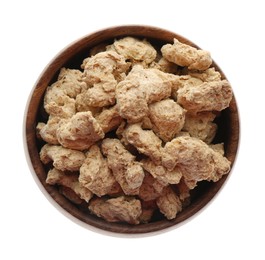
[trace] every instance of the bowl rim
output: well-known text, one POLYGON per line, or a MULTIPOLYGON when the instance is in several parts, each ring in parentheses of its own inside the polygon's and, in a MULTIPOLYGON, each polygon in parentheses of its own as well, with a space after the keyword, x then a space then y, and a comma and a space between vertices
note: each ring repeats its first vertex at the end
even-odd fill
MULTIPOLYGON (((231 134, 232 138, 233 148, 229 153, 230 159, 232 162, 230 172, 219 180, 212 190, 210 195, 204 197, 200 200, 192 204, 192 207, 188 207, 190 210, 188 216, 180 212, 174 220, 164 220, 146 224, 132 225, 122 223, 111 223, 93 216, 85 214, 76 214, 76 208, 73 208, 73 205, 69 205, 69 201, 65 205, 65 200, 56 198, 56 194, 53 187, 48 187, 41 181, 37 166, 41 163, 40 159, 34 158, 33 154, 37 152, 34 121, 36 124, 36 118, 39 110, 35 108, 35 112, 29 115, 29 111, 34 111, 35 104, 34 99, 43 96, 48 84, 44 83, 52 80, 56 73, 63 65, 66 62, 65 57, 70 52, 78 53, 84 49, 84 44, 89 41, 92 42, 90 48, 97 42, 107 41, 106 34, 115 33, 112 38, 113 39, 120 37, 129 36, 142 37, 148 39, 153 39, 167 42, 167 40, 161 40, 161 33, 167 34, 167 38, 171 38, 169 42, 173 42, 173 36, 185 43, 200 49, 201 48, 186 38, 176 33, 157 27, 145 25, 124 25, 109 27, 98 30, 83 36, 69 44, 56 54, 46 66, 41 73, 32 88, 28 98, 24 113, 23 128, 23 142, 26 159, 33 177, 38 186, 48 200, 60 211, 66 216, 72 220, 90 229, 96 228, 104 232, 105 231, 113 233, 126 234, 144 234, 165 231, 173 227, 177 227, 191 220, 210 204, 223 187, 228 178, 231 174, 238 154, 240 134, 240 128, 238 106, 234 95, 229 107, 229 112, 230 120, 235 123, 231 134), (46 85, 45 89, 42 84, 46 85)), ((225 79, 228 79, 213 59, 213 64, 225 79)))

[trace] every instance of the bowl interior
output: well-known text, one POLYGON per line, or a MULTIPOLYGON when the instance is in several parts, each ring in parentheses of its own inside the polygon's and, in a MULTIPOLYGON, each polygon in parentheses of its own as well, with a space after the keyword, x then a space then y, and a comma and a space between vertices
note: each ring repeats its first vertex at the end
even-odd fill
MULTIPOLYGON (((74 204, 67 199, 59 192, 57 187, 48 185, 45 181, 48 169, 48 166, 44 166, 39 158, 39 152, 44 143, 36 138, 36 126, 38 122, 47 120, 47 116, 43 108, 43 99, 46 88, 56 80, 61 67, 65 67, 75 69, 80 69, 83 59, 87 57, 90 49, 99 44, 104 43, 110 43, 117 38, 127 36, 134 36, 140 38, 146 38, 151 44, 159 49, 164 43, 173 43, 173 38, 190 45, 199 48, 198 46, 181 36, 174 33, 159 28, 144 26, 123 26, 119 27, 115 27, 96 32, 82 38, 67 47, 58 54, 44 70, 35 85, 31 94, 26 112, 25 127, 26 146, 34 171, 41 184, 58 205, 75 217, 85 223, 104 230, 121 233, 144 233, 161 230, 168 227, 178 224, 188 219, 203 208, 218 192, 230 174, 224 176, 217 182, 202 182, 191 192, 191 202, 189 206, 184 208, 182 212, 178 213, 176 218, 170 221, 163 218, 159 213, 154 215, 152 222, 145 224, 141 224, 134 226, 122 223, 109 223, 97 217, 90 214, 86 206, 74 204)), ((233 166, 237 152, 239 137, 239 121, 236 101, 234 96, 229 107, 222 112, 216 123, 218 124, 218 132, 215 138, 214 142, 224 142, 225 146, 225 155, 231 161, 233 166)), ((224 74, 214 61, 212 66, 219 71, 224 79, 226 78, 224 74)))

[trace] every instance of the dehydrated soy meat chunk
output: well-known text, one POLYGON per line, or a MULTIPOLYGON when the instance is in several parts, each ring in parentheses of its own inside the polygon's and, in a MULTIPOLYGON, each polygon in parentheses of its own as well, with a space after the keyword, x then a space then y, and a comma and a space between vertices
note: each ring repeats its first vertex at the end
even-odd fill
POLYGON ((104 133, 102 129, 90 111, 85 112, 79 112, 75 114, 75 115, 68 119, 64 119, 60 121, 57 131, 57 137, 60 144, 64 147, 79 150, 83 150, 87 149, 97 141, 104 138, 104 133))
POLYGON ((126 222, 132 224, 139 224, 140 220, 140 217, 142 213, 141 204, 140 200, 136 199, 132 197, 120 196, 120 197, 108 199, 102 198, 98 198, 92 199, 89 205, 89 209, 91 212, 99 217, 101 217, 110 222, 126 222))
POLYGON ((56 133, 58 128, 59 123, 61 119, 62 118, 58 117, 49 116, 49 118, 46 124, 42 122, 39 122, 37 125, 36 130, 37 128, 37 133, 41 139, 50 144, 55 144, 55 145, 59 144, 56 133))
POLYGON ((168 184, 158 179, 153 177, 152 175, 147 172, 146 171, 145 176, 143 182, 140 188, 139 197, 139 198, 145 202, 154 200, 160 196, 163 191, 164 187, 166 187, 168 184))
POLYGON ((116 100, 120 115, 131 123, 140 122, 146 115, 147 117, 149 112, 148 108, 148 104, 167 98, 171 95, 171 90, 177 76, 173 75, 174 74, 165 73, 157 69, 146 69, 139 65, 135 65, 130 72, 126 78, 117 85, 116 92, 116 100))
POLYGON ((187 110, 194 113, 205 111, 220 111, 228 107, 232 98, 232 90, 230 84, 226 79, 221 81, 215 81, 202 83, 201 85, 190 86, 186 86, 178 90, 177 102, 187 110))
POLYGON ((57 169, 63 171, 67 170, 68 171, 78 171, 82 164, 85 159, 85 155, 83 152, 70 149, 62 147, 63 146, 46 144, 41 148, 40 154, 40 158, 41 160, 44 164, 48 164, 49 162, 53 162, 53 166, 57 169))
POLYGON ((127 59, 128 59, 133 62, 142 62, 142 63, 147 65, 151 63, 151 62, 155 60, 157 53, 156 49, 146 40, 145 39, 143 40, 137 39, 133 37, 124 37, 124 38, 117 40, 114 41, 113 45, 112 45, 115 51, 127 59))
POLYGON ((149 106, 150 115, 149 116, 153 125, 153 130, 162 140, 166 142, 172 140, 176 135, 183 127, 185 120, 185 115, 186 111, 178 104, 173 100, 171 99, 164 99, 164 100, 153 103, 149 106))
POLYGON ((161 213, 163 213, 168 220, 173 219, 176 217, 177 213, 181 211, 182 209, 182 204, 178 196, 177 195, 170 186, 166 187, 165 187, 162 194, 156 199, 156 203, 161 213))
POLYGON ((152 160, 148 159, 145 159, 140 162, 143 164, 143 168, 148 172, 155 178, 160 181, 167 184, 177 184, 179 183, 182 176, 181 170, 177 167, 170 171, 163 166, 161 165, 156 165, 152 160))
POLYGON ((95 194, 100 197, 109 193, 112 189, 116 182, 116 181, 111 171, 108 166, 106 159, 103 157, 99 148, 97 145, 92 145, 86 154, 86 158, 83 163, 80 169, 79 181, 82 185, 90 190, 95 194))
POLYGON ((101 81, 107 79, 111 79, 117 82, 123 78, 124 74, 128 69, 131 64, 127 63, 124 57, 113 51, 106 51, 104 52, 99 52, 94 56, 86 58, 83 62, 82 66, 84 70, 83 77, 82 75, 82 80, 88 84, 88 86, 92 86, 96 83, 103 82, 101 81))
POLYGON ((112 106, 114 107, 107 108, 105 109, 95 117, 97 121, 101 127, 104 133, 106 133, 113 130, 118 128, 121 123, 122 123, 123 119, 119 114, 118 111, 117 106, 112 106))
POLYGON ((95 55, 84 60, 82 66, 84 69, 83 77, 82 78, 84 82, 86 82, 89 87, 86 91, 77 96, 77 106, 80 107, 84 106, 93 107, 102 107, 115 104, 115 91, 117 83, 124 78, 130 64, 126 62, 124 57, 120 55, 113 51, 107 51, 105 52, 101 52, 95 55))
POLYGON ((146 155, 152 159, 158 165, 161 161, 161 149, 162 141, 156 136, 152 130, 144 130, 142 129, 140 124, 139 123, 137 124, 133 124, 128 126, 123 133, 123 135, 126 141, 132 145, 141 153, 146 155))
POLYGON ((55 168, 54 168, 49 171, 46 179, 46 183, 53 185, 58 184, 69 188, 75 192, 79 197, 87 202, 92 198, 93 194, 90 190, 83 186, 78 180, 78 175, 75 173, 66 173, 55 168))
POLYGON ((213 140, 216 134, 217 130, 217 124, 213 122, 216 116, 214 113, 210 112, 200 112, 196 114, 191 114, 187 113, 186 116, 185 124, 184 125, 183 130, 189 132, 190 136, 195 137, 203 141, 208 144, 210 144, 213 140))
POLYGON ((77 95, 81 93, 87 89, 86 83, 82 81, 82 72, 78 70, 62 68, 58 77, 58 80, 50 86, 48 86, 45 94, 44 101, 44 107, 47 113, 53 116, 57 116, 66 118, 71 116, 75 114, 76 110, 75 109, 75 99, 77 95))
POLYGON ((108 165, 112 171, 115 178, 120 185, 126 195, 137 195, 144 178, 144 173, 143 169, 141 165, 132 154, 125 149, 120 140, 107 138, 102 141, 102 152, 107 158, 108 165))
POLYGON ((209 52, 204 50, 200 50, 193 47, 189 45, 182 43, 176 39, 174 39, 174 43, 172 44, 167 44, 163 46, 162 46, 161 50, 163 57, 167 59, 169 61, 181 66, 186 66, 190 69, 199 70, 204 70, 208 69, 211 65, 212 64, 212 60, 209 52))
POLYGON ((218 181, 221 177, 229 172, 230 168, 230 163, 227 158, 221 155, 221 153, 215 151, 204 142, 196 138, 185 136, 181 136, 183 137, 178 137, 167 143, 163 149, 162 164, 165 167, 170 170, 174 169, 178 165, 184 178, 188 182, 193 182, 195 187, 197 182, 203 180, 214 181, 218 181))

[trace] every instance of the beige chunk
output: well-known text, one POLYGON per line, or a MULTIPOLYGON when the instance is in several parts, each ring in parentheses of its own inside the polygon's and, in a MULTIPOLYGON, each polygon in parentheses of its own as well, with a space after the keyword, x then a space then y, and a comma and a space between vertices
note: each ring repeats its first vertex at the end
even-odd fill
POLYGON ((78 70, 62 68, 58 77, 57 81, 47 88, 44 99, 44 107, 48 114, 55 116, 63 117, 65 118, 70 117, 75 114, 75 97, 79 94, 87 89, 86 83, 82 81, 82 72, 78 70))
POLYGON ((189 75, 182 75, 177 77, 174 86, 173 84, 172 92, 172 96, 175 101, 177 100, 178 94, 178 90, 181 88, 188 86, 195 86, 200 85, 204 82, 200 79, 195 77, 193 77, 189 75))
POLYGON ((178 90, 178 96, 177 100, 179 104, 189 111, 193 113, 204 111, 220 111, 228 107, 230 102, 232 98, 232 90, 230 84, 226 79, 221 81, 206 82, 200 85, 194 86, 187 86, 182 88, 178 90))
POLYGON ((130 224, 139 224, 139 219, 142 213, 140 200, 134 198, 122 196, 120 196, 120 197, 108 199, 98 198, 91 200, 90 204, 89 205, 89 210, 94 214, 104 219, 109 222, 126 222, 130 224))
POLYGON ((40 152, 40 158, 43 163, 46 164, 52 161, 53 161, 53 166, 57 169, 63 171, 78 171, 85 159, 85 156, 83 152, 70 149, 62 147, 63 146, 45 144, 42 148, 40 152))
POLYGON ((163 57, 167 59, 167 60, 176 64, 180 66, 186 66, 190 69, 199 70, 205 70, 209 68, 212 63, 212 60, 209 52, 203 50, 199 50, 189 45, 180 42, 176 39, 174 39, 174 44, 167 44, 163 46, 162 46, 161 50, 163 57))
POLYGON ((97 121, 101 127, 104 133, 117 129, 121 123, 122 123, 123 119, 119 114, 118 111, 117 106, 114 106, 108 109, 104 109, 100 114, 95 117, 97 121))
POLYGON ((128 122, 138 122, 142 120, 142 119, 149 114, 148 105, 146 99, 146 95, 143 90, 140 86, 139 83, 127 80, 124 80, 117 85, 116 92, 117 105, 119 110, 119 114, 124 118, 128 120, 128 122))
POLYGON ((139 189, 141 185, 144 178, 144 172, 142 167, 140 163, 135 160, 135 156, 128 152, 122 144, 119 139, 110 139, 108 138, 103 140, 102 145, 102 152, 107 158, 108 165, 112 171, 115 178, 120 185, 126 195, 136 195, 139 193, 139 189))
POLYGON ((60 117, 54 117, 50 116, 46 124, 44 123, 38 123, 37 127, 37 131, 41 138, 46 142, 50 144, 59 144, 56 133, 57 131, 58 126, 61 119, 60 117))
POLYGON ((194 77, 190 75, 180 75, 182 76, 178 76, 177 80, 176 78, 176 84, 173 86, 177 86, 176 90, 177 89, 182 88, 186 86, 196 86, 202 84, 203 82, 200 78, 194 77))
POLYGON ((145 117, 149 114, 148 104, 167 98, 171 95, 171 90, 177 76, 171 74, 165 73, 157 69, 145 69, 139 65, 135 65, 130 72, 126 78, 117 85, 116 92, 116 97, 120 115, 131 123, 139 122, 145 117))
POLYGON ((215 168, 214 172, 209 176, 207 180, 210 181, 216 182, 221 179, 222 176, 229 173, 231 164, 227 158, 222 155, 221 150, 213 150, 212 148, 212 151, 214 151, 212 158, 213 162, 214 162, 215 168))
POLYGON ((124 77, 123 73, 127 72, 130 64, 126 63, 125 58, 114 51, 106 51, 104 52, 98 52, 95 56, 89 57, 83 61, 82 68, 83 66, 84 71, 82 79, 90 86, 92 86, 96 83, 98 83, 106 79, 110 79, 118 81, 124 77))
POLYGON ((142 184, 140 188, 140 191, 138 196, 144 201, 151 201, 159 197, 161 194, 165 186, 167 186, 167 184, 166 183, 155 178, 150 174, 146 172, 145 175, 145 177, 142 184))
POLYGON ((90 190, 95 194, 100 197, 107 194, 111 191, 113 186, 115 185, 116 181, 111 171, 108 167, 107 161, 103 157, 98 146, 94 145, 90 147, 88 153, 87 151, 87 156, 82 165, 80 169, 79 181, 82 185, 90 190))
POLYGON ((218 152, 222 155, 224 156, 225 153, 224 148, 224 143, 220 143, 216 144, 213 144, 209 145, 214 151, 218 152))
POLYGON ((166 100, 159 101, 150 105, 149 104, 150 117, 151 121, 153 124, 153 130, 162 140, 166 142, 172 140, 175 136, 183 127, 185 120, 185 110, 179 105, 171 99, 164 99, 166 100))
POLYGON ((180 88, 192 86, 196 86, 200 85, 205 82, 220 81, 221 81, 221 74, 213 68, 210 68, 204 71, 187 71, 188 75, 182 75, 177 78, 176 79, 175 83, 173 86, 172 92, 172 96, 176 101, 177 99, 178 94, 177 92, 180 88))
POLYGON ((144 68, 140 65, 135 65, 130 72, 126 78, 126 80, 128 80, 140 85, 141 90, 142 89, 146 96, 147 103, 150 104, 154 102, 159 101, 168 97, 171 95, 171 90, 174 85, 176 80, 179 77, 177 76, 169 73, 165 73, 157 69, 149 68, 151 69, 146 69, 144 68))
POLYGON ((123 133, 123 135, 125 139, 129 143, 133 145, 139 152, 148 156, 154 163, 159 164, 161 161, 161 147, 162 141, 156 136, 152 130, 144 130, 142 129, 140 124, 131 124, 133 125, 129 125, 123 133))
POLYGON ((112 105, 115 103, 115 91, 117 83, 113 76, 109 75, 108 78, 106 75, 104 79, 102 78, 100 82, 95 84, 85 92, 78 95, 76 99, 76 107, 77 107, 79 111, 90 110, 91 110, 91 107, 94 108, 102 107, 112 105))
POLYGON ((141 40, 131 37, 124 37, 124 38, 117 40, 114 41, 113 45, 115 50, 126 59, 128 59, 134 62, 142 62, 145 64, 150 64, 156 57, 157 53, 153 46, 146 40, 141 40))
POLYGON ((163 149, 162 165, 170 170, 174 169, 177 164, 180 169, 186 182, 193 183, 193 188, 198 181, 207 180, 218 181, 221 177, 229 172, 230 168, 230 163, 227 158, 226 158, 219 153, 210 148, 207 144, 200 140, 196 138, 185 136, 181 136, 183 137, 178 137, 167 143, 163 149))
POLYGON ((221 81, 221 74, 213 68, 206 69, 208 70, 197 72, 199 71, 190 71, 188 72, 191 77, 199 79, 204 82, 219 81, 221 81))
POLYGON ((144 169, 148 172, 155 178, 167 184, 177 184, 179 183, 182 176, 182 174, 179 168, 177 167, 176 167, 171 171, 167 170, 164 166, 160 165, 156 165, 152 160, 148 159, 145 159, 141 161, 142 164, 144 169))
POLYGON ((88 88, 87 87, 86 83, 82 81, 83 73, 79 70, 62 68, 58 76, 58 81, 61 81, 61 87, 66 95, 72 98, 74 98, 80 93, 86 90, 88 88))
POLYGON ((175 218, 178 212, 180 212, 182 209, 182 204, 179 198, 170 186, 169 186, 165 188, 164 189, 162 195, 156 199, 156 202, 159 209, 162 214, 165 215, 166 218, 170 220, 175 218))
POLYGON ((65 119, 60 121, 59 126, 57 130, 57 137, 60 144, 65 147, 78 150, 83 150, 87 149, 97 141, 104 138, 104 133, 100 126, 90 111, 85 112, 79 112, 77 113, 69 119, 65 119))
MULTIPOLYGON (((68 118, 72 116, 76 113, 75 103, 75 99, 71 98, 66 95, 61 95, 61 93, 59 93, 57 98, 56 101, 52 101, 48 102, 46 101, 46 97, 50 94, 46 94, 44 100, 44 107, 47 113, 52 116, 55 117, 68 118)), ((53 91, 52 96, 56 96, 58 94, 53 92, 55 92, 56 91, 53 91)), ((49 88, 48 86, 47 90, 48 92, 48 88, 49 88)), ((54 85, 50 86, 53 87, 53 86, 54 85)), ((58 83, 53 83, 56 84, 58 83)))
POLYGON ((49 171, 46 179, 46 183, 53 185, 58 184, 69 188, 73 190, 79 197, 87 202, 92 198, 93 194, 90 190, 81 185, 78 181, 78 174, 66 174, 66 173, 55 168, 54 168, 50 170, 49 171))
POLYGON ((203 141, 208 144, 210 144, 213 140, 216 134, 217 130, 217 124, 213 123, 214 118, 215 120, 215 116, 216 115, 211 112, 200 112, 195 115, 186 113, 186 118, 183 130, 189 132, 190 136, 195 137, 203 141))
POLYGON ((125 77, 125 72, 127 72, 129 65, 122 56, 113 51, 107 51, 98 53, 94 56, 88 58, 83 61, 82 67, 84 68, 83 79, 90 87, 87 91, 79 95, 76 100, 78 108, 86 106, 87 107, 100 107, 112 105, 115 103, 115 91, 117 83, 125 77))

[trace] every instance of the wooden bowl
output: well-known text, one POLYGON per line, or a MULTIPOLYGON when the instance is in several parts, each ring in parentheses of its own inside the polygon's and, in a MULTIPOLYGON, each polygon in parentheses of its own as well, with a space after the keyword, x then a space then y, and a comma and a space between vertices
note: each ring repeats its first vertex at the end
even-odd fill
MULTIPOLYGON (((54 202, 74 217, 78 219, 85 224, 104 230, 120 233, 128 233, 132 234, 139 233, 144 233, 162 230, 187 220, 207 205, 219 191, 225 182, 231 172, 227 175, 223 176, 218 182, 201 182, 195 189, 191 197, 191 204, 179 213, 175 219, 169 220, 158 218, 147 224, 132 225, 121 223, 109 223, 91 214, 86 210, 74 204, 67 199, 58 191, 57 187, 46 184, 45 180, 47 174, 47 170, 40 160, 39 153, 42 143, 36 138, 36 123, 42 120, 42 113, 43 99, 46 88, 57 79, 59 71, 62 67, 73 68, 79 69, 83 59, 87 56, 91 48, 101 43, 106 42, 110 43, 116 38, 128 35, 147 39, 154 45, 159 47, 166 43, 172 43, 174 37, 182 42, 198 48, 198 46, 178 34, 158 28, 146 26, 120 26, 105 29, 88 35, 71 44, 59 53, 44 70, 37 81, 30 95, 25 114, 25 147, 28 154, 29 162, 35 176, 54 202)), ((221 112, 218 122, 219 131, 217 135, 218 141, 225 143, 225 155, 232 163, 232 167, 235 160, 237 152, 239 139, 239 119, 236 101, 234 96, 229 107, 221 112)), ((219 71, 224 79, 226 78, 224 74, 214 61, 213 66, 219 71)))

